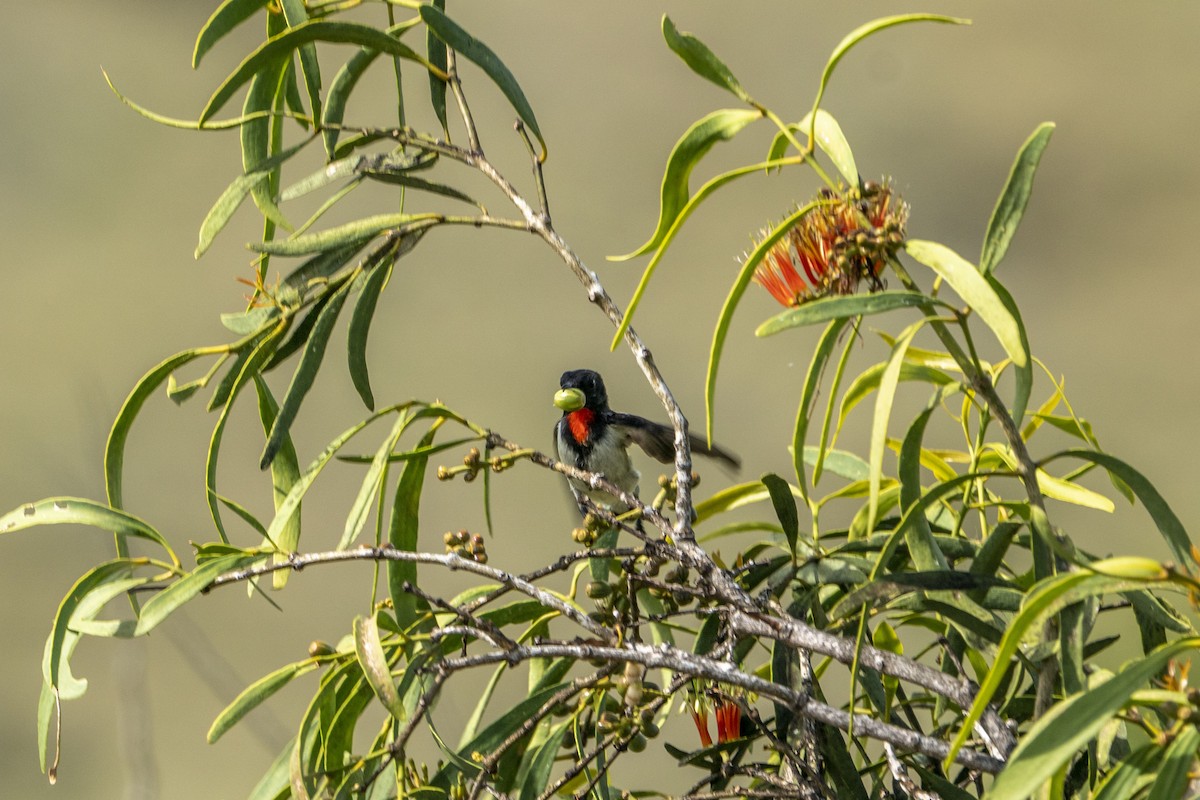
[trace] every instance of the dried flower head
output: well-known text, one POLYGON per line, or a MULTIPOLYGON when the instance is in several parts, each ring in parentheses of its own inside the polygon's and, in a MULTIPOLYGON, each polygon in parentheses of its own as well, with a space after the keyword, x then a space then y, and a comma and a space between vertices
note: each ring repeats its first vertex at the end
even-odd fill
MULTIPOLYGON (((904 242, 909 208, 886 180, 882 183, 866 182, 861 189, 822 190, 818 205, 805 215, 767 252, 755 271, 754 279, 784 306, 794 307, 819 297, 854 294, 864 279, 872 291, 883 288, 879 275, 886 261, 904 242)), ((764 229, 758 241, 767 236, 770 229, 764 229)))

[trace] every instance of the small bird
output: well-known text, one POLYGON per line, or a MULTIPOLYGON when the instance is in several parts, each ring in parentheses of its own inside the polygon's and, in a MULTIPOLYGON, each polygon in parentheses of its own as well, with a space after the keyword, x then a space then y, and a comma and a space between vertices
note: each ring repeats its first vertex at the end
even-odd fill
MULTIPOLYGON (((564 412, 555 426, 554 439, 558 459, 565 463, 600 475, 626 492, 637 496, 639 476, 628 454, 629 444, 636 443, 650 456, 663 463, 671 463, 675 458, 673 428, 633 415, 613 411, 609 408, 607 394, 602 377, 593 370, 580 369, 564 372, 560 379, 560 390, 554 394, 554 404, 564 412)), ((609 493, 592 488, 582 481, 569 478, 570 487, 582 513, 586 513, 583 496, 619 515, 629 510, 628 506, 609 493)), ((718 447, 710 447, 695 436, 690 436, 691 452, 718 459, 735 469, 741 465, 737 457, 718 447)))

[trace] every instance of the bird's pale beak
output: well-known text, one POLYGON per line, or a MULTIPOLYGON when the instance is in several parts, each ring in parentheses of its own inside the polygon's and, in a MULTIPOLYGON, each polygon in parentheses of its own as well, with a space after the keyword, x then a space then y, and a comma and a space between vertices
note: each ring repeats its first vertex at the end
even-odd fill
POLYGON ((574 388, 561 389, 555 393, 553 402, 555 406, 564 411, 568 412, 577 410, 584 407, 585 403, 585 398, 584 394, 580 389, 574 388))

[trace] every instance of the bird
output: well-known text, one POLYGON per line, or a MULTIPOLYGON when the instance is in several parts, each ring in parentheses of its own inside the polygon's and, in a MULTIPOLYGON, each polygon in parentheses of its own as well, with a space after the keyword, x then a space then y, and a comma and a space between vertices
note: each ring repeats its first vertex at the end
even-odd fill
MULTIPOLYGON (((634 467, 628 451, 630 444, 636 443, 651 457, 662 463, 670 463, 675 459, 674 429, 639 416, 611 410, 604 382, 600 374, 587 368, 564 371, 560 379, 560 389, 554 394, 554 405, 564 412, 554 427, 554 442, 558 458, 561 462, 602 476, 628 494, 637 496, 640 474, 634 467)), ((629 506, 608 492, 590 487, 586 482, 568 477, 570 488, 582 514, 588 513, 584 497, 618 515, 629 510, 629 506)), ((695 436, 689 436, 692 452, 714 458, 736 470, 740 467, 740 459, 718 446, 709 446, 695 436)))

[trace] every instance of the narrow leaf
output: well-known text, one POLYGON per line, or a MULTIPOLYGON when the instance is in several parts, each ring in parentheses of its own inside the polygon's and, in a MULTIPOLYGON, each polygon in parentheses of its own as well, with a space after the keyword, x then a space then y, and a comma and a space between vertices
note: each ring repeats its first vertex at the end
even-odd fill
POLYGON ((372 499, 379 491, 389 463, 389 458, 399 439, 411 420, 411 415, 401 411, 390 433, 378 449, 364 478, 346 521, 342 536, 337 546, 338 550, 346 549, 357 537, 368 516, 372 503, 372 499))
POLYGON ((352 313, 348 329, 348 364, 352 382, 367 409, 374 410, 374 397, 370 382, 367 358, 367 346, 370 327, 380 294, 388 282, 395 263, 395 256, 389 255, 384 258, 383 262, 372 267, 366 277, 352 313))
POLYGON ((798 532, 798 512, 789 484, 777 475, 770 473, 765 473, 760 480, 767 489, 792 555, 796 555, 798 532))
MULTIPOLYGON (((998 774, 989 792, 989 798, 996 800, 1022 800, 1034 793, 1059 769, 1095 736, 1103 725, 1127 703, 1134 692, 1160 673, 1170 659, 1182 652, 1200 646, 1200 640, 1183 638, 1127 665, 1121 672, 1097 686, 1054 705, 1022 738, 1003 771, 998 774)), ((1198 737, 1192 737, 1191 746, 1195 745, 1198 737)), ((1194 758, 1194 750, 1189 756, 1189 761, 1194 758)))
POLYGON ((263 560, 266 556, 259 554, 235 553, 214 558, 200 565, 189 574, 171 584, 147 601, 140 613, 135 632, 136 637, 147 634, 176 610, 208 588, 214 579, 222 573, 251 565, 263 560))
POLYGON ((836 168, 850 186, 859 186, 860 177, 852 151, 846 138, 835 118, 823 109, 817 109, 815 113, 815 121, 810 120, 811 112, 798 124, 803 130, 812 131, 818 147, 827 154, 836 168))
POLYGON ((247 687, 227 706, 218 715, 212 724, 207 734, 207 743, 214 743, 245 716, 296 678, 317 668, 321 662, 312 658, 287 665, 264 676, 247 687))
POLYGON ((766 254, 800 219, 816 207, 816 203, 808 203, 785 219, 766 236, 746 259, 722 307, 713 336, 710 352, 705 388, 706 418, 706 433, 708 440, 712 442, 715 388, 721 355, 733 314, 753 277, 755 270, 766 254))
POLYGON ((195 44, 192 60, 193 69, 198 68, 201 59, 217 42, 260 9, 268 4, 271 0, 224 0, 213 13, 202 28, 195 44))
POLYGON ((354 620, 354 632, 355 652, 363 673, 376 696, 384 707, 397 722, 405 721, 406 716, 400 700, 387 658, 382 646, 378 625, 374 616, 365 617, 361 616, 354 620))
POLYGON ((285 240, 250 244, 252 250, 278 255, 291 256, 325 252, 341 247, 364 243, 385 231, 394 230, 397 234, 406 229, 411 232, 403 234, 418 237, 432 220, 430 215, 415 215, 394 213, 368 217, 311 234, 307 234, 285 240), (421 227, 413 227, 414 222, 421 227))
POLYGON ((671 19, 665 13, 662 19, 662 32, 668 47, 680 57, 688 67, 703 78, 728 91, 749 104, 753 104, 752 99, 726 65, 702 42, 690 33, 678 31, 671 19))
POLYGON ((915 335, 924 324, 924 320, 918 320, 903 331, 897 340, 880 380, 872 425, 869 452, 870 473, 868 478, 870 487, 866 531, 867 536, 873 533, 879 505, 884 452, 886 448, 887 430, 906 350, 915 335))
POLYGON ((797 485, 806 503, 808 498, 804 465, 807 459, 807 448, 804 444, 806 437, 825 366, 840 335, 848 320, 844 318, 831 320, 814 350, 814 354, 809 366, 801 396, 793 432, 792 449, 793 465, 797 479, 797 485))
POLYGON ((253 169, 236 178, 224 191, 211 208, 203 221, 200 229, 198 244, 193 256, 198 259, 206 252, 217 235, 221 231, 249 193, 269 178, 270 174, 289 158, 298 152, 312 140, 308 139, 282 152, 258 162, 253 169))
POLYGON ((281 61, 301 46, 318 41, 359 45, 372 48, 388 55, 418 62, 430 70, 440 72, 422 56, 383 31, 369 26, 354 23, 311 20, 290 28, 264 42, 236 68, 213 94, 200 117, 201 125, 224 105, 238 89, 267 67, 281 61))
POLYGON ((661 243, 676 218, 684 207, 690 195, 688 183, 691 171, 716 143, 730 139, 750 123, 763 116, 758 110, 732 109, 723 109, 712 112, 692 125, 675 144, 669 156, 661 187, 660 214, 657 228, 649 240, 632 252, 619 256, 610 256, 609 260, 622 261, 631 259, 656 249, 661 243))
MULTIPOLYGON (((388 541, 396 549, 411 552, 416 551, 419 528, 419 508, 428 456, 421 456, 407 462, 395 492, 388 541)), ((401 561, 389 561, 387 565, 388 583, 397 621, 401 628, 406 629, 416 620, 417 608, 416 598, 404 590, 404 583, 417 584, 416 563, 401 561)), ((437 430, 436 424, 420 439, 419 446, 428 447, 432 442, 437 430)))
MULTIPOLYGON (((440 77, 432 71, 428 71, 431 103, 434 112, 448 141, 449 135, 446 98, 448 85, 446 80, 440 77)), ((427 28, 426 36, 427 59, 444 74, 448 71, 448 57, 446 44, 439 39, 431 28, 427 28)), ((445 0, 432 0, 432 5, 444 14, 445 8, 445 0)))
POLYGON ((1014 162, 1007 180, 991 216, 980 257, 980 271, 985 275, 990 275, 1003 258, 1017 229, 1031 195, 1035 173, 1055 127, 1054 123, 1041 123, 1022 146, 1014 162))
POLYGON ((791 328, 818 324, 832 320, 883 313, 900 308, 929 306, 936 302, 920 292, 902 291, 884 291, 879 293, 845 296, 833 296, 817 299, 786 310, 767 320, 756 329, 755 335, 761 337, 769 336, 791 328))
POLYGON ((912 22, 925 21, 954 24, 970 24, 969 20, 933 14, 908 14, 880 18, 864 24, 847 34, 835 48, 827 62, 822 74, 818 91, 811 110, 814 115, 819 108, 830 79, 836 66, 848 51, 857 44, 875 33, 894 26, 912 22))
POLYGON ((338 315, 347 295, 348 286, 338 289, 318 319, 309 338, 268 437, 260 462, 260 468, 264 469, 272 462, 292 424, 304 398, 313 384, 338 315))
MULTIPOLYGON (((542 147, 540 160, 544 161, 547 155, 546 144, 533 111, 515 77, 494 52, 481 41, 475 38, 447 16, 438 6, 421 4, 420 14, 430 31, 452 49, 480 67, 503 93, 526 126, 535 135, 542 147)), ((436 68, 431 64, 427 64, 432 75, 436 68)))
MULTIPOLYGON (((273 560, 276 564, 285 562, 288 555, 297 548, 301 532, 300 506, 298 500, 288 503, 293 491, 300 478, 298 457, 290 434, 285 434, 278 452, 271 464, 274 515, 270 528, 263 534, 264 546, 274 549, 273 560), (288 512, 280 514, 286 506, 288 512)), ((264 436, 268 436, 278 417, 278 406, 266 382, 259 373, 253 376, 256 393, 258 412, 264 436)), ((272 587, 277 590, 284 589, 289 579, 291 570, 277 570, 272 575, 272 587)))
POLYGON ((909 239, 905 246, 906 251, 917 261, 928 266, 944 279, 992 330, 1015 366, 1024 367, 1030 358, 1023 344, 1020 327, 989 282, 982 276, 976 268, 948 247, 935 242, 909 239))
POLYGON ((24 504, 0 517, 0 535, 43 525, 74 524, 115 532, 121 537, 132 536, 154 542, 165 550, 173 562, 178 563, 174 553, 162 535, 146 522, 122 510, 89 499, 68 497, 51 497, 36 502, 24 504))

